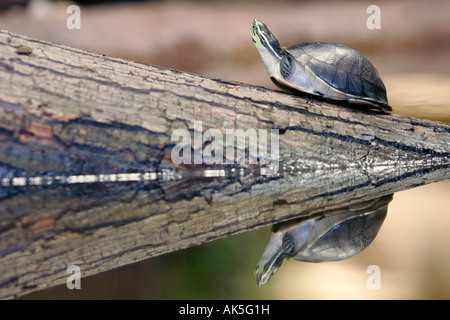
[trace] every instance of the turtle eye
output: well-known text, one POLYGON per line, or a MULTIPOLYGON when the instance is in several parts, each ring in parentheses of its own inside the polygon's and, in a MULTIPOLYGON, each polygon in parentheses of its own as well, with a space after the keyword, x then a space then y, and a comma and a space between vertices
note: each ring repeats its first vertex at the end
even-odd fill
POLYGON ((268 42, 267 44, 266 37, 264 36, 260 37, 259 38, 261 43, 264 47, 268 47, 268 42))
POLYGON ((255 26, 252 27, 252 32, 253 36, 256 36, 257 34, 257 27, 255 26))

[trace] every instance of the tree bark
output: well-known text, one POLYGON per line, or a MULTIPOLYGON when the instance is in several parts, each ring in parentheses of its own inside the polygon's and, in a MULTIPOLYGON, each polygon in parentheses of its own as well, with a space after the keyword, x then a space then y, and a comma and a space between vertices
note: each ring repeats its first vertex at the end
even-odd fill
MULTIPOLYGON (((0 40, 0 298, 11 298, 66 282, 68 265, 77 264, 84 277, 145 259, 284 220, 346 205, 449 178, 450 128, 447 124, 411 118, 394 114, 377 114, 307 97, 300 97, 255 86, 215 79, 154 66, 148 66, 32 39, 1 30, 0 40), (172 141, 174 129, 187 129, 192 137, 210 128, 217 129, 225 136, 226 129, 267 130, 270 142, 270 130, 277 129, 279 133, 279 171, 271 175, 261 175, 261 164, 238 163, 228 164, 174 164, 171 153, 178 140, 172 141), (194 128, 194 121, 201 121, 201 128, 194 128)), ((201 146, 193 151, 206 150, 208 143, 201 146)))

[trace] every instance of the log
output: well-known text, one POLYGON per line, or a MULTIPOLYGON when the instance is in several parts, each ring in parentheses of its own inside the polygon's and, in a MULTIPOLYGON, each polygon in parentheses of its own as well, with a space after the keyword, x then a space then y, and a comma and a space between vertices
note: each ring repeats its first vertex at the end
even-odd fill
POLYGON ((67 267, 74 264, 80 267, 83 276, 91 275, 145 259, 289 219, 370 199, 449 178, 450 128, 448 124, 406 117, 401 115, 368 112, 309 97, 301 97, 256 86, 210 78, 160 67, 140 64, 33 39, 1 30, 0 40, 0 298, 12 298, 67 282, 67 267), (278 151, 271 170, 261 153, 255 164, 245 157, 253 156, 252 142, 243 147, 231 141, 223 145, 242 157, 232 162, 206 164, 205 158, 198 164, 177 163, 172 155, 174 148, 182 144, 172 137, 176 129, 183 129, 193 137, 190 160, 213 145, 216 140, 198 142, 194 135, 206 133, 206 129, 216 129, 225 136, 228 129, 267 133, 270 150, 278 151))

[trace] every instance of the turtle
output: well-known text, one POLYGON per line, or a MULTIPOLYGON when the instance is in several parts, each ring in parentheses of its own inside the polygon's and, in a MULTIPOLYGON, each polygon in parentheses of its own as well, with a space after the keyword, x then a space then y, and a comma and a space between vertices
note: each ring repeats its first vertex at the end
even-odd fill
POLYGON ((298 261, 311 262, 337 261, 349 258, 363 251, 375 238, 387 214, 387 206, 394 196, 391 194, 370 200, 346 206, 338 209, 325 211, 311 216, 293 219, 273 225, 270 238, 256 267, 255 272, 256 281, 259 287, 266 284, 281 265, 285 258, 293 258, 298 261))
POLYGON ((283 49, 276 38, 264 23, 255 19, 252 28, 252 40, 262 59, 273 82, 282 89, 290 93, 315 95, 330 100, 338 100, 352 104, 360 105, 369 110, 383 111, 393 111, 388 102, 386 88, 376 69, 370 61, 359 52, 343 45, 316 41, 305 42, 283 49))

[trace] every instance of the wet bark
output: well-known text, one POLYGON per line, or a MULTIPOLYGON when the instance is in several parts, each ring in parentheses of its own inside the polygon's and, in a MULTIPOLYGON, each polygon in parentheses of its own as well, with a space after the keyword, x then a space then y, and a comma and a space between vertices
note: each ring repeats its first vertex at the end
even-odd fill
POLYGON ((84 277, 145 259, 291 218, 366 200, 425 184, 450 178, 450 125, 410 118, 401 115, 370 113, 306 97, 300 97, 255 86, 215 79, 154 66, 148 66, 36 40, 1 30, 0 42, 0 298, 10 298, 63 283, 67 280, 67 267, 73 263, 79 266, 84 277), (275 175, 261 175, 259 164, 232 164, 194 165, 173 163, 171 153, 177 142, 171 136, 175 129, 187 129, 194 137, 194 121, 202 121, 202 131, 214 128, 225 134, 226 129, 265 130, 278 129, 280 167, 275 175), (136 180, 121 179, 137 173, 136 180))

